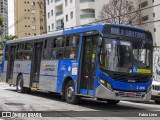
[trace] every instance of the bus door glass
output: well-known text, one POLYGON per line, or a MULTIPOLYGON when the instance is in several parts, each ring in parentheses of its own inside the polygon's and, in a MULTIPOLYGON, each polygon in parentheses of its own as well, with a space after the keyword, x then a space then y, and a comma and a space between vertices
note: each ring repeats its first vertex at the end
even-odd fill
POLYGON ((38 87, 39 80, 40 66, 41 62, 42 50, 43 46, 43 42, 37 42, 35 43, 34 44, 34 51, 32 60, 32 64, 31 77, 31 86, 34 87, 38 87))
POLYGON ((86 36, 88 37, 83 37, 84 46, 83 48, 82 63, 81 68, 82 66, 81 71, 82 69, 81 73, 81 77, 80 88, 83 89, 87 90, 87 94, 93 95, 94 86, 95 74, 96 66, 97 49, 98 36, 86 36))
POLYGON ((7 69, 8 67, 7 74, 7 81, 5 82, 8 82, 8 80, 12 80, 13 78, 13 74, 14 62, 15 58, 16 46, 10 46, 9 57, 8 65, 7 69))

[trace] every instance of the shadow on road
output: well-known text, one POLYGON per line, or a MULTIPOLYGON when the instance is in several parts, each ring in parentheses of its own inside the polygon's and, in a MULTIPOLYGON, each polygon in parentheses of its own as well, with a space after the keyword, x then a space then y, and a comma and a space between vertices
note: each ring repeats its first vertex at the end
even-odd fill
MULTIPOLYGON (((156 110, 156 108, 154 108, 152 109, 150 106, 149 108, 144 106, 145 107, 139 106, 141 105, 136 105, 136 102, 133 103, 135 103, 134 106, 131 104, 129 104, 121 102, 119 104, 115 105, 110 105, 106 102, 104 101, 100 101, 94 100, 90 98, 81 98, 80 103, 77 105, 79 106, 88 108, 102 111, 107 110, 107 111, 112 110, 110 111, 120 112, 118 111, 122 112, 122 111, 126 112, 126 110, 129 111, 140 111, 151 110, 156 110)), ((30 96, 30 95, 32 96, 39 97, 52 100, 62 102, 64 103, 65 101, 61 99, 61 95, 53 93, 51 94, 49 94, 46 92, 33 91, 30 93, 24 93, 26 94, 30 96)), ((5 89, 9 91, 16 92, 16 90, 12 89, 5 89)), ((19 94, 21 93, 16 93, 19 94)))

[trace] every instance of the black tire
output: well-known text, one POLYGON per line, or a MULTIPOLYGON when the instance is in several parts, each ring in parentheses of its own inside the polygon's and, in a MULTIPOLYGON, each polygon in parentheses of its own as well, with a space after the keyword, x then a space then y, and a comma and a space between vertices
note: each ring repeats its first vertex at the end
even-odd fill
POLYGON ((160 100, 155 100, 155 102, 156 104, 160 104, 160 100))
POLYGON ((73 81, 70 80, 66 85, 65 88, 65 99, 67 103, 71 104, 75 104, 79 103, 79 96, 76 96, 74 93, 74 85, 73 81))
POLYGON ((22 93, 30 93, 31 91, 31 89, 26 87, 23 87, 23 77, 24 76, 20 75, 17 80, 16 88, 17 92, 22 93))
POLYGON ((107 100, 107 103, 110 105, 115 105, 119 103, 121 101, 119 100, 107 100))
POLYGON ((25 88, 23 86, 23 76, 21 75, 17 78, 17 82, 16 87, 17 92, 22 93, 26 92, 25 91, 25 88))

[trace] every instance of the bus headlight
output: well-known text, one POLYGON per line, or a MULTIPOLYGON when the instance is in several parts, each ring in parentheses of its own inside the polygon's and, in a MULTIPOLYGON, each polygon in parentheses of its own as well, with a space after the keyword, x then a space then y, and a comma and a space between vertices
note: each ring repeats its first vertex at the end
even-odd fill
POLYGON ((150 85, 147 90, 147 93, 151 91, 152 87, 152 85, 150 85))
POLYGON ((104 80, 100 78, 99 77, 99 82, 104 86, 109 89, 112 90, 112 88, 111 84, 104 80))

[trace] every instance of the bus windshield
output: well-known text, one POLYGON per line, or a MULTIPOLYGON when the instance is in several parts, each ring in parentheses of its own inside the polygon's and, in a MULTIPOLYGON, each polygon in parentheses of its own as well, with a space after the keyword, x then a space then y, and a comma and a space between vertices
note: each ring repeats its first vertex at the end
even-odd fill
POLYGON ((100 54, 100 61, 101 67, 108 70, 120 72, 137 73, 151 73, 151 57, 150 59, 151 53, 151 45, 144 42, 136 43, 138 42, 131 42, 122 40, 118 40, 114 39, 104 38, 100 54))

